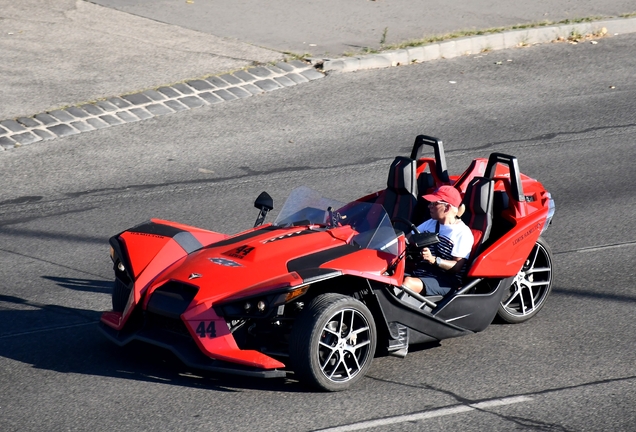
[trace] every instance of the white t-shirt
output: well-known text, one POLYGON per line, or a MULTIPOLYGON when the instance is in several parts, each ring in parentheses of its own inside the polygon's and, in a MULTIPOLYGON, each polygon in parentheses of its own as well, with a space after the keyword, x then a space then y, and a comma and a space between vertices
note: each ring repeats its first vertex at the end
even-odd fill
MULTIPOLYGON (((451 260, 452 257, 468 259, 472 249, 474 241, 473 235, 469 227, 463 221, 459 220, 456 224, 448 225, 440 224, 439 232, 440 242, 431 249, 436 249, 437 254, 433 253, 442 259, 451 260)), ((433 219, 429 219, 421 224, 417 229, 421 232, 436 232, 437 221, 433 219)))

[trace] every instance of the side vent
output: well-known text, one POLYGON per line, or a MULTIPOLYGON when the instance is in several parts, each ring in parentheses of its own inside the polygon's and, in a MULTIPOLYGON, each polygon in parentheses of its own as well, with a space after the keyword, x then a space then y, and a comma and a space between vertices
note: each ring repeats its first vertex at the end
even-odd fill
POLYGON ((174 319, 179 319, 181 314, 183 314, 198 292, 199 287, 174 281, 170 281, 165 284, 153 292, 148 303, 147 310, 152 313, 174 319))

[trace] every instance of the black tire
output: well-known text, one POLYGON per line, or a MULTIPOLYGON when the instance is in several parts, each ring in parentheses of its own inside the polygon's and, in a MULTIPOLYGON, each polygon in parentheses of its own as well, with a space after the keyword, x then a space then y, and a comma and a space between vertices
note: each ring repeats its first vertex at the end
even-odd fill
POLYGON ((515 324, 527 321, 538 313, 544 305, 551 291, 552 285, 552 253, 550 247, 543 238, 539 238, 522 268, 501 301, 498 310, 498 317, 505 322, 515 324))
POLYGON ((113 286, 112 299, 112 303, 113 311, 118 312, 123 312, 128 301, 130 295, 131 289, 120 280, 116 277, 113 286))
POLYGON ((370 367, 374 356, 377 340, 376 328, 372 314, 363 303, 351 297, 338 294, 329 293, 318 296, 307 305, 294 324, 290 338, 290 358, 293 370, 301 382, 322 390, 331 391, 340 391, 349 388, 363 377, 370 367))

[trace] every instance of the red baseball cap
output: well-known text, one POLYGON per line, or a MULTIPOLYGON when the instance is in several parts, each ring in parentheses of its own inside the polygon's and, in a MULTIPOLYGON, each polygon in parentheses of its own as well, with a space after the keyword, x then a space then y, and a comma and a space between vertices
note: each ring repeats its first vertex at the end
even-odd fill
POLYGON ((436 191, 431 194, 421 196, 426 200, 430 202, 442 201, 450 204, 455 207, 460 207, 462 200, 460 192, 452 186, 448 185, 444 185, 439 187, 436 191))

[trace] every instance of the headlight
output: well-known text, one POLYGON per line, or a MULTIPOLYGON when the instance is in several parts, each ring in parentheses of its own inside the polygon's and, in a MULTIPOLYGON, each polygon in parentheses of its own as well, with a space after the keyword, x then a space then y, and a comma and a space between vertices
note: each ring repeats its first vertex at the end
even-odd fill
POLYGON ((266 295, 251 297, 246 299, 233 301, 229 303, 216 306, 215 309, 219 315, 227 317, 238 317, 242 318, 255 317, 263 317, 268 316, 275 311, 280 315, 284 309, 279 308, 293 301, 303 295, 308 291, 310 284, 284 292, 279 292, 266 295))

